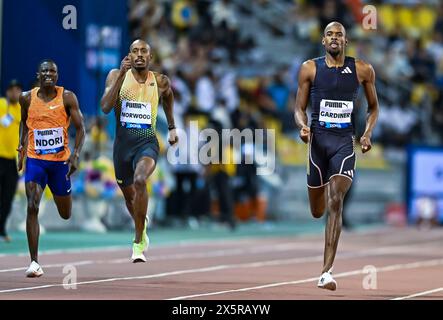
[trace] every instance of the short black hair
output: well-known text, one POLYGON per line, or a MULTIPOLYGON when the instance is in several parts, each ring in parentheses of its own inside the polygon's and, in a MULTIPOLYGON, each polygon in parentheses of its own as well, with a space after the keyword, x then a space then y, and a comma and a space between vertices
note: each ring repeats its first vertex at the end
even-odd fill
POLYGON ((14 80, 11 80, 7 86, 6 90, 13 89, 11 88, 17 87, 21 89, 22 91, 23 87, 22 84, 16 79, 12 79, 14 80))
POLYGON ((38 65, 38 71, 39 71, 42 65, 42 64, 47 63, 54 64, 56 66, 58 65, 51 59, 44 59, 43 61, 42 59, 38 65))

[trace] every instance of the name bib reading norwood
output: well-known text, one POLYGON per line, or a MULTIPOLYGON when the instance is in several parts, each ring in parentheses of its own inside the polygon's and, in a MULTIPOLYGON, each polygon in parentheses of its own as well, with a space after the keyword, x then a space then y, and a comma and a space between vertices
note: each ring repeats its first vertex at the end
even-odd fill
POLYGON ((63 128, 59 127, 60 128, 38 129, 34 129, 34 140, 35 152, 38 154, 55 154, 64 150, 64 143, 63 128))
POLYGON ((122 125, 127 128, 136 128, 143 129, 150 128, 152 123, 151 108, 151 103, 144 103, 140 102, 123 100, 122 105, 120 117, 120 121, 122 125))
POLYGON ((327 100, 323 99, 320 103, 320 108, 319 121, 327 123, 338 123, 342 124, 351 123, 351 116, 353 109, 353 102, 351 101, 327 100))

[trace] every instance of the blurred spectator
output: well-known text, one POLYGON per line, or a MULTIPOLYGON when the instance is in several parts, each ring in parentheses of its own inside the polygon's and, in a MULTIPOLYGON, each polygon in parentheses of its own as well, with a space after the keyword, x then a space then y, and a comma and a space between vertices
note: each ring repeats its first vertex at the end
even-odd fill
POLYGON ((221 124, 222 128, 227 129, 233 128, 232 127, 232 125, 229 111, 227 107, 226 103, 224 99, 219 99, 219 100, 215 107, 212 111, 211 116, 211 118, 221 124))
POLYGON ((185 135, 180 135, 181 145, 185 147, 185 150, 180 149, 180 152, 186 152, 186 162, 177 164, 173 166, 176 182, 176 189, 174 205, 175 209, 175 212, 182 221, 188 221, 189 225, 196 228, 198 225, 197 217, 199 212, 197 205, 199 200, 197 197, 197 183, 201 174, 203 173, 203 166, 199 163, 193 163, 192 159, 194 155, 198 155, 199 151, 199 145, 198 141, 190 141, 193 137, 191 134, 191 125, 195 124, 192 120, 191 116, 185 114, 185 124, 184 131, 185 135))
POLYGON ((17 148, 19 144, 19 130, 21 118, 21 111, 19 101, 20 94, 22 93, 22 85, 13 79, 8 86, 6 92, 6 98, 0 98, 0 238, 8 242, 11 240, 7 233, 6 226, 8 217, 10 213, 14 196, 15 195, 18 179, 17 165, 16 161, 17 157, 17 148))
POLYGON ((432 56, 433 60, 437 62, 443 59, 443 30, 442 30, 435 32, 431 41, 429 41, 426 47, 426 49, 430 56, 432 56))
POLYGON ((412 140, 412 138, 420 132, 419 121, 419 117, 417 111, 412 109, 411 107, 407 105, 407 99, 403 98, 400 104, 389 103, 381 108, 378 123, 381 129, 381 134, 379 138, 380 142, 388 146, 395 147, 403 147, 412 140))
POLYGON ((428 81, 433 82, 435 78, 435 63, 431 56, 421 45, 418 40, 416 43, 416 48, 411 60, 411 64, 414 70, 413 81, 418 82, 424 82, 428 81))
POLYGON ((288 107, 288 104, 290 96, 290 90, 289 85, 285 82, 284 77, 284 73, 283 75, 284 70, 280 70, 275 74, 272 82, 267 88, 267 92, 273 100, 275 105, 278 112, 286 111, 288 107))
POLYGON ((408 81, 413 76, 414 72, 413 68, 409 63, 408 58, 405 51, 399 46, 392 46, 387 53, 386 59, 384 64, 384 68, 381 71, 384 78, 393 83, 398 83, 404 81, 408 81))
POLYGON ((103 152, 107 150, 109 138, 106 129, 106 119, 102 117, 96 117, 94 121, 90 130, 90 136, 92 144, 93 160, 100 156, 103 152))
POLYGON ((129 24, 133 34, 133 38, 138 38, 147 39, 149 34, 159 23, 164 14, 164 10, 162 6, 155 0, 136 0, 132 5, 132 7, 129 13, 129 24))
POLYGON ((212 18, 212 22, 215 27, 219 27, 223 24, 225 24, 229 30, 237 29, 238 25, 238 21, 237 19, 235 10, 231 0, 217 0, 213 2, 211 8, 212 18))
MULTIPOLYGON (((217 159, 217 163, 211 163, 208 168, 209 172, 209 175, 213 191, 218 204, 219 212, 219 221, 222 223, 227 223, 230 229, 233 230, 236 228, 236 221, 234 215, 234 198, 232 177, 236 175, 236 165, 234 162, 234 154, 236 151, 229 145, 224 145, 222 139, 219 139, 218 144, 219 142, 218 148, 215 148, 217 153, 216 155, 210 155, 217 159), (224 163, 224 159, 227 161, 224 163)), ((211 121, 210 126, 218 132, 220 138, 222 135, 222 125, 216 121, 211 121)))
POLYGON ((197 103, 197 107, 202 111, 209 113, 215 106, 216 98, 215 83, 216 79, 214 74, 211 70, 207 70, 204 75, 197 80, 195 92, 196 96, 197 103))
POLYGON ((237 81, 237 75, 235 70, 233 66, 229 68, 225 68, 218 82, 217 88, 220 98, 224 100, 227 108, 231 112, 238 108, 239 102, 239 95, 237 81))

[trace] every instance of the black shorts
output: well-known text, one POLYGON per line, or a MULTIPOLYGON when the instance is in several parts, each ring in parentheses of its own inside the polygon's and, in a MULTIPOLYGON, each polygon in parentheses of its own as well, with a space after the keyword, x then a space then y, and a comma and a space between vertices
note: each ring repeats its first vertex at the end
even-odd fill
POLYGON ((113 156, 116 180, 119 185, 123 187, 128 186, 133 184, 134 174, 136 166, 139 160, 143 157, 148 157, 153 159, 157 163, 159 152, 159 145, 157 139, 151 139, 151 141, 141 144, 142 145, 133 146, 117 141, 114 144, 113 156))
POLYGON ((347 177, 352 181, 355 174, 355 148, 354 137, 351 135, 338 135, 325 132, 319 130, 311 134, 308 152, 307 183, 309 188, 316 188, 324 186, 329 183, 330 178, 337 175, 347 177))

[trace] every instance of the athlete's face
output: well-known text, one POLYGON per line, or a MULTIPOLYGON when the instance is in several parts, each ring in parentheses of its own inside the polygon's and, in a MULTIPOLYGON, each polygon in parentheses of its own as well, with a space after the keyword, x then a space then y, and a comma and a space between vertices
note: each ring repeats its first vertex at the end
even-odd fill
POLYGON ((346 32, 343 26, 337 25, 333 25, 326 28, 324 34, 322 41, 322 43, 329 54, 333 56, 336 56, 344 52, 344 49, 347 43, 346 32))
POLYGON ((142 70, 148 68, 151 58, 150 46, 143 42, 139 41, 138 41, 131 46, 129 55, 130 57, 132 67, 136 69, 137 70, 142 70))
POLYGON ((58 71, 57 66, 53 63, 49 62, 45 62, 40 65, 40 66, 38 74, 38 78, 40 83, 40 87, 48 87, 55 86, 56 83, 58 79, 58 71))

